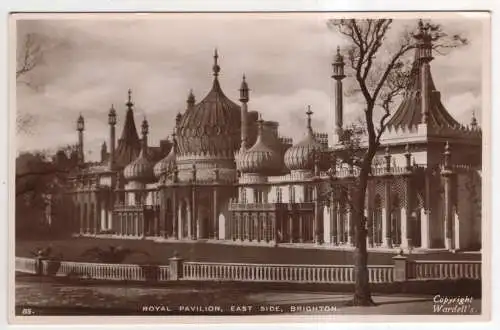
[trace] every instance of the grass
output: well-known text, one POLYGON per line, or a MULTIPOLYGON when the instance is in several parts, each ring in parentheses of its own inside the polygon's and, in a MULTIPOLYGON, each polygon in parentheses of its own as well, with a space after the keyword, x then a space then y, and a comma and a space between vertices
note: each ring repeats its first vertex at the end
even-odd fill
MULTIPOLYGON (((168 264, 168 260, 176 251, 183 259, 192 261, 235 263, 308 264, 353 264, 353 253, 349 251, 322 249, 288 248, 257 246, 244 246, 198 242, 187 243, 183 242, 156 242, 148 240, 77 238, 69 238, 56 240, 22 240, 16 241, 16 256, 23 257, 31 257, 31 252, 50 245, 54 255, 61 254, 63 259, 67 261, 90 261, 86 258, 81 256, 84 251, 97 246, 105 249, 110 245, 148 252, 149 256, 134 254, 127 257, 123 263, 140 264, 168 264)), ((430 260, 481 260, 481 254, 467 254, 444 252, 425 254, 414 254, 411 258, 430 260)), ((368 264, 373 265, 392 264, 392 258, 396 253, 384 252, 369 252, 368 264)))

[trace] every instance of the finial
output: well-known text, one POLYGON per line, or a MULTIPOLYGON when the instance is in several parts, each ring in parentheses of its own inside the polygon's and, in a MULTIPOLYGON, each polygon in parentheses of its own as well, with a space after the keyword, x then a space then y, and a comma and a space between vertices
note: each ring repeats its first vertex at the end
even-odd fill
POLYGON ((179 128, 180 122, 182 118, 182 116, 180 112, 176 115, 176 127, 179 128))
POLYGON ((409 171, 411 171, 411 157, 410 148, 409 144, 406 144, 405 149, 406 166, 406 170, 409 171))
POLYGON ((133 104, 132 99, 132 91, 129 87, 128 92, 128 100, 126 104, 126 105, 129 109, 132 108, 133 104))
POLYGON ((79 116, 77 120, 77 130, 79 131, 83 131, 84 129, 84 119, 81 113, 80 111, 79 116))
POLYGON ((144 117, 144 118, 142 122, 142 133, 143 135, 147 135, 148 133, 149 125, 147 120, 145 116, 144 117))
POLYGON ((475 110, 472 111, 471 127, 476 128, 477 126, 477 120, 475 114, 475 110))
POLYGON ((214 53, 214 58, 213 73, 215 77, 217 77, 220 71, 220 66, 218 64, 218 52, 216 47, 214 53))
POLYGON ((190 89, 187 100, 188 105, 194 105, 195 103, 195 97, 193 91, 193 89, 190 89))
POLYGON ((311 132, 312 132, 311 117, 311 116, 313 113, 311 109, 311 106, 309 105, 308 104, 307 109, 308 109, 306 113, 307 117, 307 129, 311 132))
POLYGON ((240 101, 244 103, 248 102, 249 100, 249 90, 248 85, 246 81, 246 77, 245 74, 243 74, 242 81, 240 88, 240 101))
POLYGON ((450 145, 449 146, 449 141, 446 141, 445 148, 445 155, 447 155, 451 154, 450 145))

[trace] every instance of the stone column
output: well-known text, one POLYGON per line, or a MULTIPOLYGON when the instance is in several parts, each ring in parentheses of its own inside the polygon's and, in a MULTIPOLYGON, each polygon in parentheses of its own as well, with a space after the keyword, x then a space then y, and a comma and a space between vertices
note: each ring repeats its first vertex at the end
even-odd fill
POLYGON ((96 193, 94 193, 95 202, 94 205, 94 220, 93 218, 94 224, 93 233, 95 236, 99 232, 101 220, 100 215, 100 195, 99 195, 96 193))
POLYGON ((368 199, 367 206, 367 215, 366 213, 367 219, 367 231, 368 247, 372 247, 374 246, 373 233, 374 229, 373 220, 373 213, 374 207, 372 197, 373 195, 371 190, 372 188, 370 185, 367 191, 367 201, 368 199))
POLYGON ((347 231, 347 244, 351 246, 353 245, 353 211, 351 207, 349 205, 347 208, 347 222, 348 226, 347 231))
POLYGON ((294 218, 293 213, 288 213, 289 225, 289 242, 292 243, 294 242, 294 231, 293 233, 294 226, 293 222, 294 218))
POLYGON ((192 205, 192 212, 191 216, 192 220, 191 225, 191 233, 190 238, 194 240, 195 239, 197 238, 198 234, 198 229, 197 231, 198 223, 199 219, 198 218, 196 200, 197 195, 196 192, 196 187, 192 185, 192 195, 191 199, 192 205))
POLYGON ((172 215, 172 235, 175 239, 179 239, 178 231, 177 227, 178 223, 178 215, 177 196, 177 192, 175 187, 173 187, 172 190, 172 211, 171 209, 172 215))
POLYGON ((81 195, 78 197, 80 197, 78 201, 79 205, 79 218, 80 228, 79 230, 80 234, 84 234, 85 230, 84 215, 84 211, 85 205, 86 204, 81 202, 81 195))
POLYGON ((339 245, 340 243, 345 244, 345 237, 344 233, 345 229, 344 226, 344 219, 347 215, 346 205, 339 205, 338 209, 337 210, 337 220, 338 226, 337 224, 338 239, 339 245))
POLYGON ((444 180, 444 186, 445 220, 445 248, 448 250, 454 250, 453 237, 453 211, 452 190, 451 183, 452 179, 451 176, 451 172, 443 172, 444 180))
POLYGON ((405 214, 402 214, 401 221, 401 233, 402 237, 401 240, 401 244, 403 248, 408 248, 412 247, 412 224, 414 223, 414 219, 412 219, 413 213, 413 209, 414 209, 413 205, 412 192, 413 194, 411 182, 412 181, 410 176, 406 176, 405 180, 406 186, 405 184, 406 205, 405 214))
POLYGON ((315 243, 317 244, 321 244, 323 243, 323 239, 321 223, 321 214, 319 196, 319 189, 318 184, 315 184, 314 189, 314 195, 315 199, 314 204, 314 229, 315 243))
POLYGON ((213 196, 213 238, 217 240, 219 237, 219 232, 218 213, 219 215, 218 206, 218 191, 217 187, 214 187, 213 196))
POLYGON ((391 230, 391 181, 389 175, 385 181, 385 185, 384 208, 384 212, 382 221, 383 223, 383 246, 390 248, 392 247, 391 230))
POLYGON ((330 228, 330 233, 331 241, 333 245, 337 245, 338 243, 338 229, 337 225, 338 211, 337 203, 335 202, 333 198, 331 200, 330 223, 331 222, 330 228))
POLYGON ((303 243, 304 239, 303 234, 303 216, 300 212, 299 214, 299 242, 302 243, 303 243))

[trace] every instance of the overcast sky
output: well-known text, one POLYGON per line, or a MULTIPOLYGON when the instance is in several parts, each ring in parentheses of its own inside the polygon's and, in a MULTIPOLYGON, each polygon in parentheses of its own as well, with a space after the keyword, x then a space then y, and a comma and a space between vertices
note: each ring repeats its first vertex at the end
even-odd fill
MULTIPOLYGON (((220 79, 225 94, 237 103, 242 73, 246 74, 251 92, 249 109, 261 111, 265 120, 280 121, 280 133, 297 141, 305 131, 305 111, 308 104, 312 106, 314 128, 319 131, 329 131, 332 125, 331 114, 333 96, 331 76, 331 62, 335 48, 346 41, 327 28, 325 17, 316 15, 288 17, 258 14, 232 16, 228 15, 175 14, 156 19, 112 19, 100 20, 22 20, 17 23, 18 42, 21 43, 26 33, 36 33, 42 41, 44 61, 26 78, 31 84, 17 83, 17 111, 21 114, 32 114, 36 120, 28 133, 18 133, 17 150, 42 149, 76 142, 75 120, 80 112, 86 119, 85 137, 87 158, 98 159, 100 144, 108 138, 107 113, 112 102, 118 113, 117 135, 121 133, 128 87, 132 89, 136 112, 136 124, 146 115, 150 123, 150 143, 154 145, 171 133, 175 114, 184 110, 187 93, 192 87, 198 102, 205 96, 212 84, 212 55, 215 47, 219 49, 220 79)), ((481 116, 482 25, 476 19, 440 20, 451 33, 460 33, 469 39, 469 45, 453 51, 445 57, 439 56, 432 62, 432 72, 437 88, 441 91, 444 105, 455 118, 465 124, 469 123, 472 111, 481 116)), ((346 118, 353 118, 359 109, 359 102, 354 96, 345 100, 346 118)), ((399 24, 391 32, 397 34, 399 24)), ((403 25, 416 23, 405 21, 403 25)))

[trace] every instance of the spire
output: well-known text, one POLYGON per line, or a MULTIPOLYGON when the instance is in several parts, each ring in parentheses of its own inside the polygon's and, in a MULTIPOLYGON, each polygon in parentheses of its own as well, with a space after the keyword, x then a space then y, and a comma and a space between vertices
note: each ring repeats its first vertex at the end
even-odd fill
POLYGON ((220 71, 220 66, 218 64, 218 52, 216 47, 214 53, 213 59, 214 57, 213 74, 216 79, 217 79, 218 76, 220 71))
POLYGON ((313 113, 310 105, 308 105, 308 109, 306 113, 307 117, 307 129, 309 134, 312 135, 313 133, 311 121, 311 116, 313 113))
POLYGON ((129 88, 128 95, 128 101, 126 104, 127 108, 124 125, 121 136, 118 140, 116 151, 116 157, 115 161, 116 165, 120 166, 124 166, 128 164, 136 158, 141 149, 140 141, 135 123, 133 109, 133 104, 131 100, 131 91, 129 88))

